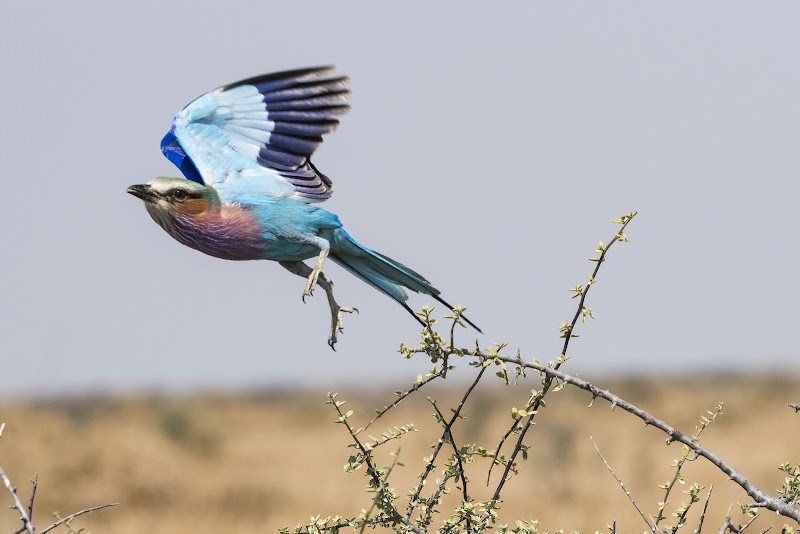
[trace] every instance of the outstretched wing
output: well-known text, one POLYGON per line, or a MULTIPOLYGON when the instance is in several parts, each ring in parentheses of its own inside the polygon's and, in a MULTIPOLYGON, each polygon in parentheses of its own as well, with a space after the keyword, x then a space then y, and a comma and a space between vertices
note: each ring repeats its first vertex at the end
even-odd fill
POLYGON ((175 116, 170 130, 162 141, 162 152, 178 167, 188 179, 215 187, 223 198, 240 194, 264 194, 272 196, 298 196, 309 202, 326 200, 332 193, 332 182, 311 163, 310 156, 322 142, 322 136, 334 130, 339 122, 336 117, 349 109, 347 102, 350 92, 347 87, 348 77, 329 77, 336 67, 327 66, 274 73, 247 79, 215 89, 194 100, 175 116))

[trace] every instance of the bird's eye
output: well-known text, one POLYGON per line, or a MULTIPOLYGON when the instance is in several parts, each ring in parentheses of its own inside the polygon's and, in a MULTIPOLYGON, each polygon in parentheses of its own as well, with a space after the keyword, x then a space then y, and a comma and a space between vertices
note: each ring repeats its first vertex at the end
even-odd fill
POLYGON ((173 192, 173 197, 177 200, 183 200, 187 198, 187 192, 182 189, 178 189, 173 192))

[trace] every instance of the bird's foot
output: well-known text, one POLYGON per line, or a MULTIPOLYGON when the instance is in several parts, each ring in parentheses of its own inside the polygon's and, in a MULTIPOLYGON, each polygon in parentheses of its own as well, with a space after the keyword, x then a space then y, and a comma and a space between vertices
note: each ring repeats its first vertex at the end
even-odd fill
POLYGON ((329 253, 329 250, 321 250, 320 254, 314 267, 308 277, 306 285, 303 294, 302 299, 305 303, 305 297, 309 296, 313 296, 313 291, 317 284, 320 275, 322 271, 322 266, 329 253))
POLYGON ((358 313, 358 309, 351 307, 341 307, 333 301, 331 304, 331 327, 328 340, 328 344, 335 352, 335 344, 338 339, 338 333, 343 332, 343 320, 342 313, 351 313, 355 312, 358 313))

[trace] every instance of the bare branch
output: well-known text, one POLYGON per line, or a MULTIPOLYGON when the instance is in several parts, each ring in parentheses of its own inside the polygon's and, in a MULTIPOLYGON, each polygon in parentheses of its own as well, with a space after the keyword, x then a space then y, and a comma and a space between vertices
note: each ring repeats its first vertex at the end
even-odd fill
POLYGON ((701 534, 702 528, 710 498, 714 486, 711 482, 704 504, 700 517, 697 529, 694 532, 694 534, 701 534))
POLYGON ((719 534, 725 534, 726 530, 730 530, 736 534, 739 534, 739 531, 734 526, 731 521, 731 511, 733 504, 731 504, 727 512, 724 524, 719 528, 719 534))
POLYGON ((590 438, 598 454, 603 462, 622 489, 653 534, 656 534, 656 526, 649 521, 640 508, 632 496, 631 492, 626 489, 624 484, 620 478, 615 473, 600 451, 592 436, 590 438))
MULTIPOLYGON (((31 522, 30 518, 26 509, 20 501, 16 491, 11 482, 1 467, 0 469, 0 477, 3 481, 7 489, 11 495, 14 502, 12 508, 17 509, 20 515, 20 519, 23 523, 24 527, 23 531, 26 531, 30 534, 34 534, 35 530, 31 522)), ((0 436, 5 425, 0 425, 0 436)))
POLYGON ((740 525, 739 530, 740 532, 744 532, 759 516, 758 515, 754 515, 745 525, 740 525))
POLYGON ((105 508, 119 505, 119 503, 111 503, 90 508, 80 511, 63 518, 47 527, 40 532, 40 534, 44 534, 49 531, 64 523, 69 521, 78 516, 95 511, 101 509, 105 508))
POLYGON ((33 518, 33 509, 35 496, 38 484, 38 473, 35 473, 35 476, 33 480, 31 480, 32 486, 32 491, 29 502, 28 509, 28 516, 32 522, 33 518))

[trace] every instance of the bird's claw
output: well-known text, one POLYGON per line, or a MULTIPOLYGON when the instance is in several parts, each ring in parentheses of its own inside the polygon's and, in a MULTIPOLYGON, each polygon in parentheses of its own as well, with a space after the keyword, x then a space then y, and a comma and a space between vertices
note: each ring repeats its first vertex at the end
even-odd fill
POLYGON ((331 328, 328 341, 328 344, 331 349, 335 351, 335 345, 338 340, 338 333, 343 332, 343 320, 342 313, 352 313, 354 312, 359 313, 357 308, 349 307, 341 307, 337 305, 333 305, 331 308, 332 316, 331 328))
POLYGON ((309 296, 313 296, 313 290, 315 289, 318 277, 312 273, 309 277, 305 288, 303 292, 303 296, 302 297, 304 303, 305 301, 305 297, 309 296))

